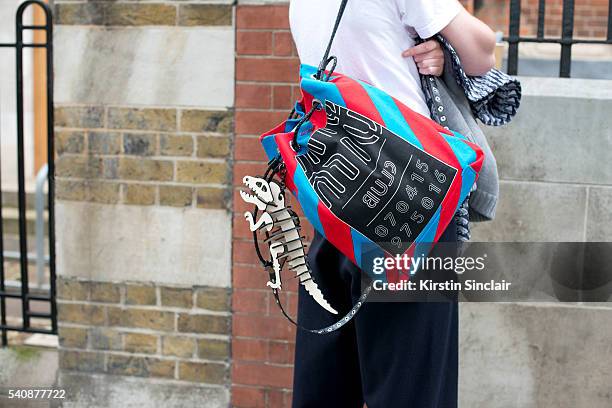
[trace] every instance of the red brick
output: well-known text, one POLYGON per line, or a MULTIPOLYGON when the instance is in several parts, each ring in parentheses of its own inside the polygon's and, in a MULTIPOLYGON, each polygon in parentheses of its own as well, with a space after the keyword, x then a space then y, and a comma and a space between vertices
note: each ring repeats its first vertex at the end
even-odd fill
MULTIPOLYGON (((298 280, 293 278, 289 272, 283 271, 282 277, 283 279, 283 285, 282 289, 279 293, 279 298, 283 306, 289 313, 291 308, 297 306, 293 304, 298 302, 291 296, 296 296, 298 287, 298 280)), ((273 312, 278 310, 278 307, 273 296, 271 296, 269 300, 269 310, 273 312)))
POLYGON ((290 98, 294 101, 297 101, 301 99, 302 95, 301 94, 301 90, 299 86, 297 85, 293 85, 292 88, 292 98, 290 98))
POLYGON ((235 90, 235 104, 236 108, 252 108, 267 109, 271 107, 271 91, 272 87, 270 85, 248 84, 237 84, 235 90))
MULTIPOLYGON (((285 403, 287 408, 291 408, 292 402, 292 391, 285 391, 285 403)), ((364 408, 367 408, 365 404, 364 403, 364 408)))
POLYGON ((287 118, 287 112, 267 111, 237 111, 235 115, 235 131, 237 135, 259 135, 273 128, 287 118))
POLYGON ((289 111, 291 110, 295 101, 294 101, 292 93, 292 86, 273 86, 273 109, 281 109, 289 111))
POLYGON ((272 51, 272 42, 273 36, 272 32, 252 31, 237 31, 236 36, 236 53, 243 55, 270 55, 272 51))
POLYGON ((241 160, 256 161, 267 162, 267 158, 264 150, 258 137, 238 137, 235 139, 234 160, 241 160))
POLYGON ((243 263, 250 264, 260 264, 258 259, 252 242, 248 242, 234 241, 232 249, 233 255, 233 262, 243 263))
POLYGON ((244 57, 238 57, 236 60, 236 80, 241 81, 274 82, 297 82, 299 74, 299 60, 296 58, 266 58, 244 57))
POLYGON ((292 388, 293 376, 292 367, 271 365, 256 363, 250 363, 234 362, 232 370, 232 377, 234 382, 238 384, 251 385, 262 385, 280 388, 292 388))
POLYGON ((253 361, 258 361, 265 362, 268 358, 268 340, 254 339, 234 338, 232 341, 232 356, 234 360, 253 361))
POLYGON ((243 288, 262 289, 266 288, 265 284, 267 281, 267 277, 260 265, 234 265, 233 270, 232 279, 234 288, 243 288))
POLYGON ((294 360, 294 348, 293 343, 285 342, 269 342, 269 362, 283 364, 293 364, 294 360))
MULTIPOLYGON (((234 291, 232 306, 234 312, 245 313, 255 313, 261 315, 268 315, 268 291, 263 289, 264 286, 262 285, 262 290, 250 290, 238 289, 234 291)), ((262 272, 262 284, 266 277, 262 272)))
POLYGON ((236 239, 248 240, 252 239, 252 233, 249 228, 247 221, 245 220, 244 213, 240 212, 239 214, 235 214, 233 218, 232 236, 236 239))
POLYGON ((247 387, 241 386, 233 386, 231 390, 232 398, 232 407, 237 408, 266 408, 266 394, 264 390, 260 388, 247 387))
MULTIPOLYGON (((283 281, 283 286, 282 290, 279 294, 279 298, 286 312, 291 316, 296 317, 297 315, 297 294, 296 290, 298 284, 296 279, 285 279, 283 281)), ((273 317, 282 316, 281 312, 273 296, 270 296, 268 309, 269 311, 269 315, 273 317)), ((283 277, 287 276, 286 272, 283 277)), ((320 309, 323 313, 324 309, 320 309)))
POLYGON ((280 390, 269 390, 267 393, 268 408, 289 408, 291 403, 287 401, 287 392, 280 390))
MULTIPOLYGON (((283 289, 280 294, 279 299, 283 302, 283 306, 290 315, 295 316, 297 315, 298 294, 297 293, 298 286, 299 284, 297 279, 285 279, 283 282, 283 289)), ((278 310, 278 306, 274 303, 274 304, 271 303, 269 307, 269 311, 278 310)), ((273 301, 275 299, 270 299, 273 301)))
POLYGON ((289 24, 288 8, 286 5, 274 6, 253 6, 238 6, 236 14, 236 27, 239 29, 289 29, 289 24))
POLYGON ((474 1, 472 0, 461 0, 461 2, 467 10, 471 13, 472 13, 474 9, 473 10, 474 1))
POLYGON ((287 291, 287 295, 289 296, 288 302, 289 308, 289 310, 293 310, 293 308, 295 308, 294 312, 297 313, 298 299, 298 293, 297 289, 298 285, 296 279, 296 286, 295 290, 293 290, 287 291))
MULTIPOLYGON (((306 222, 302 224, 302 234, 305 235, 307 241, 310 242, 314 236, 314 228, 310 223, 306 222)), ((302 219, 305 219, 305 216, 301 216, 302 219)))
POLYGON ((290 32, 274 32, 273 43, 273 54, 277 56, 287 56, 296 55, 295 50, 294 44, 292 36, 290 32))
MULTIPOLYGON (((262 162, 237 162, 234 166, 234 179, 233 181, 235 186, 243 187, 243 181, 244 176, 248 175, 253 176, 263 175, 267 167, 266 163, 262 162)), ((247 208, 251 208, 250 206, 247 208)))
MULTIPOLYGON (((239 194, 242 184, 235 189, 233 197, 234 209, 235 213, 242 216, 245 211, 252 211, 253 205, 247 203, 243 201, 239 194)), ((255 163, 254 166, 260 166, 265 169, 265 163, 260 163, 262 164, 255 163)), ((257 170, 257 174, 263 173, 259 170, 257 170)), ((241 174, 242 177, 246 174, 241 174)), ((240 183, 242 181, 238 180, 240 183)))
POLYGON ((260 338, 267 338, 271 339, 293 341, 295 336, 295 328, 281 314, 277 317, 269 317, 246 315, 235 315, 232 320, 233 326, 233 335, 238 336, 260 338))

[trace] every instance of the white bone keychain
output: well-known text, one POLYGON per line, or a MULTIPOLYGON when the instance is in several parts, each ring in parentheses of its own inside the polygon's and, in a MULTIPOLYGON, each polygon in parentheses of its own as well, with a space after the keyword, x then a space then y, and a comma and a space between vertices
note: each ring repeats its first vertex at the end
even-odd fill
POLYGON ((286 313, 280 301, 278 293, 282 286, 281 271, 285 264, 293 272, 310 296, 323 308, 333 314, 339 314, 327 301, 313 279, 306 257, 305 245, 303 241, 304 237, 300 235, 301 227, 299 217, 290 207, 285 205, 284 182, 272 180, 274 176, 278 174, 282 180, 286 174, 280 155, 269 162, 268 168, 263 177, 244 176, 243 182, 250 192, 240 191, 241 198, 246 202, 255 206, 253 212, 245 212, 245 217, 253 234, 254 245, 258 256, 262 264, 269 274, 270 280, 266 283, 272 290, 276 302, 282 313, 289 321, 300 329, 318 334, 326 334, 334 332, 348 323, 356 314, 364 303, 373 286, 368 285, 352 308, 341 318, 333 324, 320 329, 311 329, 302 326, 286 313), (263 233, 266 237, 263 242, 268 245, 271 259, 267 261, 261 254, 258 243, 258 233, 263 233), (257 218, 258 211, 262 212, 261 216, 257 218))
POLYGON ((268 245, 272 260, 272 266, 274 273, 274 278, 267 282, 267 286, 280 291, 282 283, 280 274, 282 267, 286 264, 289 270, 293 272, 307 291, 321 307, 333 314, 338 313, 325 299, 322 293, 312 278, 306 259, 305 247, 300 232, 299 219, 295 213, 285 206, 284 193, 279 185, 273 181, 267 181, 263 178, 244 176, 243 182, 250 190, 252 194, 240 190, 240 195, 245 202, 255 205, 262 213, 258 220, 254 220, 254 213, 245 212, 245 217, 249 224, 249 228, 253 232, 265 230, 268 236, 264 241, 268 245))

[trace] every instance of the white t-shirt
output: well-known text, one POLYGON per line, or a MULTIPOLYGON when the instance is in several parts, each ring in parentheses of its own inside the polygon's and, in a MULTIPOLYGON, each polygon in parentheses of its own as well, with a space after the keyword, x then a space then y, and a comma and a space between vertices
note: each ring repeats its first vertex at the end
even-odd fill
MULTIPOLYGON (((414 46, 413 36, 415 31, 422 38, 428 38, 439 32, 451 22, 462 8, 457 0, 349 0, 330 53, 338 58, 338 65, 336 71, 371 84, 393 96, 414 110, 429 117, 429 112, 421 89, 418 70, 412 58, 406 58, 401 55, 403 51, 414 46)), ((309 65, 318 66, 327 45, 342 0, 290 0, 290 22, 291 30, 301 62, 309 65)))

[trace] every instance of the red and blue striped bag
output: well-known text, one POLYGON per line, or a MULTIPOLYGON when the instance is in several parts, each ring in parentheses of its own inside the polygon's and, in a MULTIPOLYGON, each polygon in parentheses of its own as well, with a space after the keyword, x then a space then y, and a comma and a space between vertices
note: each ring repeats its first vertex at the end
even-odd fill
MULTIPOLYGON (((284 183, 297 199, 305 215, 317 231, 360 268, 368 270, 362 255, 374 248, 379 248, 379 256, 428 253, 427 246, 435 243, 452 220, 456 211, 466 198, 476 180, 484 159, 481 149, 458 134, 415 112, 391 96, 371 85, 337 73, 326 73, 318 80, 316 67, 303 65, 300 71, 302 99, 297 103, 293 117, 261 136, 260 140, 270 160, 280 157, 284 165, 284 183)), ((386 281, 393 282, 403 278, 394 271, 387 271, 386 281)))

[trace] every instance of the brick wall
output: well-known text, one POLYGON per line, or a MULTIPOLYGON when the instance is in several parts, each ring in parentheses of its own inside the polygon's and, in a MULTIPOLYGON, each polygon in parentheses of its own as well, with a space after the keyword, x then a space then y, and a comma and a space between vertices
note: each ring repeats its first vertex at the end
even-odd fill
POLYGON ((112 2, 95 2, 67 0, 55 0, 54 5, 55 24, 70 25, 126 26, 226 26, 232 24, 232 5, 212 4, 183 4, 170 0, 160 0, 154 3, 137 3, 130 0, 120 0, 112 2))
POLYGON ((104 106, 79 106, 61 105, 56 107, 57 171, 57 199, 84 201, 109 204, 150 205, 227 209, 230 201, 228 159, 230 155, 231 136, 233 115, 231 111, 219 111, 167 108, 147 108, 104 106))
MULTIPOLYGON (((590 38, 595 37, 605 37, 607 32, 608 8, 609 0, 575 0, 575 25, 574 36, 590 38)), ((482 6, 476 11, 476 15, 497 31, 508 33, 509 15, 509 0, 482 0, 482 6)), ((559 37, 561 32, 562 10, 563 0, 547 0, 545 18, 545 36, 559 37)), ((538 10, 538 0, 527 0, 522 2, 521 17, 521 35, 534 36, 537 32, 538 10)))
MULTIPOLYGON (((293 353, 295 331, 280 314, 265 284, 267 277, 256 259, 249 230, 242 214, 248 208, 237 195, 242 176, 246 174, 261 174, 265 168, 265 158, 257 136, 264 130, 270 128, 286 117, 298 92, 296 85, 299 64, 292 42, 288 24, 288 10, 286 5, 270 6, 254 6, 242 5, 237 7, 236 20, 236 72, 235 105, 236 125, 234 181, 233 274, 233 284, 232 403, 236 407, 289 407, 291 398, 293 353)), ((288 302, 290 313, 296 313, 296 283, 292 279, 283 285, 283 300, 288 302)))
POLYGON ((60 361, 60 367, 64 370, 89 373, 93 372, 142 377, 151 377, 212 384, 225 385, 229 380, 229 337, 230 323, 229 290, 224 288, 202 287, 187 288, 128 282, 112 283, 63 278, 58 281, 60 361))

